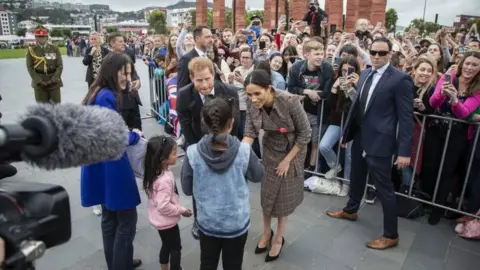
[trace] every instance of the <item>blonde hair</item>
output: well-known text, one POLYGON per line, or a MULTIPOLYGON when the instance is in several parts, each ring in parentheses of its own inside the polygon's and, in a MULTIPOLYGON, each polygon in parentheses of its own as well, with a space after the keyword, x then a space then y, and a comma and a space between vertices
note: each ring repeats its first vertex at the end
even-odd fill
POLYGON ((211 72, 213 76, 214 72, 213 62, 209 59, 205 57, 195 57, 197 58, 193 58, 188 65, 190 76, 194 76, 194 73, 197 72, 204 71, 202 70, 209 69, 211 72))
POLYGON ((429 64, 432 68, 432 76, 429 82, 422 86, 417 90, 417 93, 420 99, 423 99, 423 97, 427 91, 428 91, 436 85, 437 79, 437 67, 435 61, 431 56, 425 54, 420 56, 419 56, 413 65, 413 68, 411 76, 414 77, 416 69, 418 69, 421 64, 424 63, 429 64))
POLYGON ((313 50, 324 50, 324 45, 318 41, 316 40, 310 40, 304 44, 303 47, 303 53, 308 53, 313 50))
POLYGON ((101 46, 104 42, 103 36, 99 33, 95 31, 94 31, 90 33, 89 37, 94 36, 96 36, 98 39, 98 45, 101 46))

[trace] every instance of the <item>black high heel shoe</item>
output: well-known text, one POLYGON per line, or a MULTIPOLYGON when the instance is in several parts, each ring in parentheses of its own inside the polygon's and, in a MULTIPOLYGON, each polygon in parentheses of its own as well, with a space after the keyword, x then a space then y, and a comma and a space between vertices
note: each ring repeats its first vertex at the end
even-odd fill
POLYGON ((280 255, 282 250, 285 243, 284 237, 282 237, 282 244, 278 254, 275 256, 270 256, 268 252, 267 255, 265 259, 265 262, 269 262, 274 261, 278 259, 280 255))
POLYGON ((271 230, 271 235, 269 240, 266 246, 262 248, 258 247, 258 244, 255 249, 255 254, 260 254, 266 251, 267 251, 268 246, 271 245, 274 234, 273 230, 271 230))

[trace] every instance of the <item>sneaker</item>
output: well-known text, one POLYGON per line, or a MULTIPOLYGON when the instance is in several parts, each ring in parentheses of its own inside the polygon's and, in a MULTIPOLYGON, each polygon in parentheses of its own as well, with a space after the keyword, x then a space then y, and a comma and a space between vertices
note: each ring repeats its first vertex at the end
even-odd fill
POLYGON ((133 263, 132 265, 134 269, 135 269, 141 266, 142 264, 142 260, 138 259, 133 259, 133 263))
POLYGON ((102 213, 102 209, 100 205, 97 205, 93 206, 93 212, 96 216, 100 216, 102 213))
POLYGON ((186 142, 184 135, 181 135, 176 141, 178 146, 183 147, 185 144, 185 140, 186 142))
POLYGON ((338 173, 342 171, 342 168, 340 164, 338 164, 338 165, 332 168, 325 174, 325 178, 328 180, 330 180, 334 179, 337 175, 338 173))
POLYGON ((193 239, 199 240, 199 230, 198 225, 196 221, 194 221, 191 232, 193 237, 195 238, 193 239))
POLYGON ((340 193, 337 195, 343 197, 348 195, 349 193, 349 185, 344 183, 343 182, 342 187, 340 193))
POLYGON ((375 202, 376 196, 376 192, 375 188, 367 187, 366 195, 365 198, 365 202, 369 204, 374 204, 375 202))
MULTIPOLYGON (((314 176, 313 174, 308 172, 304 172, 304 181, 313 176, 314 176)), ((315 167, 314 166, 310 166, 304 169, 310 171, 315 171, 315 167)))

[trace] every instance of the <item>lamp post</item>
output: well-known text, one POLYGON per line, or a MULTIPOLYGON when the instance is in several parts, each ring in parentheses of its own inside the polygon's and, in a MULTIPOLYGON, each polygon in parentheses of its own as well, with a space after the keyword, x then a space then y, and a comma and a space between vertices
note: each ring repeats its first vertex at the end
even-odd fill
POLYGON ((277 29, 279 25, 278 23, 279 13, 278 15, 279 11, 279 0, 275 0, 275 25, 277 29))
POLYGON ((232 0, 232 28, 234 33, 236 33, 236 0, 232 0))
POLYGON ((427 4, 427 0, 425 0, 424 3, 423 17, 423 21, 425 21, 425 16, 427 4))

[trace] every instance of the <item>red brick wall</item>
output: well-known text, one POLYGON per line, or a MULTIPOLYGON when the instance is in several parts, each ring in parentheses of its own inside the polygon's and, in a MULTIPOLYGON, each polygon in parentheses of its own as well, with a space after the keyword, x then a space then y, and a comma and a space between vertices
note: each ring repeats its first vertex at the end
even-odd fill
POLYGON ((310 1, 308 0, 289 0, 289 18, 293 18, 295 20, 302 20, 308 11, 310 1))
POLYGON ((377 22, 382 22, 384 25, 385 21, 386 4, 386 0, 370 0, 372 1, 370 19, 371 24, 376 25, 377 22))
POLYGON ((207 0, 196 0, 196 25, 206 25, 207 23, 207 11, 208 9, 207 0))
POLYGON ((246 9, 246 5, 245 0, 236 0, 235 10, 236 14, 235 18, 231 18, 234 20, 237 32, 240 28, 241 29, 245 28, 246 24, 245 19, 246 9))
POLYGON ((225 28, 225 0, 214 0, 213 17, 213 27, 217 29, 221 29, 225 28))
MULTIPOLYGON (((267 13, 269 13, 269 20, 271 28, 277 27, 276 26, 275 22, 276 14, 276 1, 280 1, 278 3, 278 21, 279 19, 280 20, 281 15, 286 14, 286 4, 285 0, 270 0, 270 5, 268 10, 265 6, 264 9, 264 14, 267 13)), ((281 21, 279 21, 277 22, 279 23, 281 21)))
POLYGON ((358 3, 357 19, 361 18, 370 19, 371 10, 372 4, 372 0, 362 0, 358 1, 359 5, 358 3))
POLYGON ((272 16, 271 12, 270 12, 272 4, 274 4, 274 0, 264 0, 264 13, 263 28, 269 29, 273 28, 273 25, 271 24, 271 20, 274 15, 272 16))
POLYGON ((346 9, 347 7, 346 14, 346 19, 345 30, 350 32, 354 30, 355 28, 355 22, 358 17, 358 8, 360 1, 361 0, 347 0, 347 4, 346 9))
POLYGON ((335 24, 337 29, 341 29, 342 25, 343 15, 343 0, 325 0, 325 10, 327 13, 329 17, 328 22, 329 22, 329 26, 333 24, 335 24))

